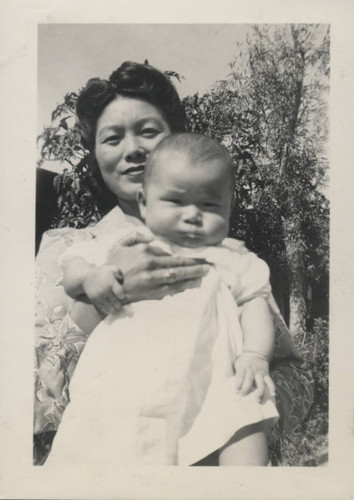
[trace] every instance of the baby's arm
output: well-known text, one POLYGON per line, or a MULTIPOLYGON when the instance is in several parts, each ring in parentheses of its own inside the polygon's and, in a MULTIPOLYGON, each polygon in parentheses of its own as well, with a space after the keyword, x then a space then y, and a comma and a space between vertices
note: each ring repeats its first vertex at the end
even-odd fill
POLYGON ((69 312, 72 319, 80 329, 88 335, 92 333, 92 332, 105 317, 106 315, 99 312, 94 305, 84 302, 80 300, 74 300, 69 312))
POLYGON ((82 299, 87 300, 92 304, 102 313, 106 315, 118 312, 122 307, 121 302, 123 295, 122 291, 123 275, 116 266, 108 265, 102 265, 98 266, 89 263, 82 257, 77 256, 71 259, 67 260, 63 266, 63 285, 66 292, 69 296, 77 300, 82 299))
POLYGON ((255 352, 269 360, 272 357, 274 344, 274 328, 273 321, 267 301, 264 297, 255 297, 255 298, 245 303, 241 307, 241 316, 240 320, 244 335, 244 351, 255 352))
POLYGON ((256 394, 260 400, 268 390, 271 395, 275 395, 275 387, 269 375, 269 362, 272 356, 273 352, 275 334, 272 317, 266 299, 260 296, 252 299, 244 303, 241 307, 241 314, 240 321, 244 339, 243 351, 239 357, 235 360, 236 380, 236 385, 238 390, 244 395, 248 394, 255 385, 256 387, 256 394))
POLYGON ((85 333, 90 334, 107 314, 116 312, 121 309, 121 303, 118 297, 122 290, 118 279, 122 279, 121 273, 113 266, 97 266, 90 264, 80 257, 76 257, 68 261, 63 266, 63 284, 66 292, 71 298, 75 299, 70 309, 70 315, 72 319, 85 333))
POLYGON ((75 300, 70 310, 71 317, 80 328, 88 334, 94 329, 106 315, 117 312, 122 308, 121 303, 124 297, 122 286, 123 282, 123 275, 117 267, 112 265, 106 265, 108 254, 110 249, 120 235, 117 230, 113 230, 108 233, 99 237, 76 244, 71 247, 60 257, 59 262, 63 272, 63 285, 67 294, 75 300))
POLYGON ((275 393, 275 387, 269 375, 269 362, 273 352, 275 332, 272 318, 267 299, 271 291, 269 280, 269 269, 266 263, 237 242, 228 239, 230 248, 234 247, 234 266, 235 272, 229 275, 232 280, 230 288, 240 309, 240 321, 243 334, 243 351, 235 363, 237 389, 243 394, 248 394, 255 385, 256 393, 260 399, 266 392, 275 393))

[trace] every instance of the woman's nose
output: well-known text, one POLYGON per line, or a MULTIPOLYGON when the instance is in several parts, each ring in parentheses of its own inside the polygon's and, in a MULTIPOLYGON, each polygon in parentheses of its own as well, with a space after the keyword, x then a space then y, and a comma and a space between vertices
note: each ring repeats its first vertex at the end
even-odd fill
POLYGON ((140 143, 140 141, 136 138, 126 138, 125 151, 125 158, 127 162, 131 162, 138 163, 145 162, 147 155, 147 153, 145 149, 140 143))
POLYGON ((198 207, 194 205, 186 206, 183 215, 183 219, 185 223, 194 225, 199 226, 203 225, 202 224, 202 213, 198 207))

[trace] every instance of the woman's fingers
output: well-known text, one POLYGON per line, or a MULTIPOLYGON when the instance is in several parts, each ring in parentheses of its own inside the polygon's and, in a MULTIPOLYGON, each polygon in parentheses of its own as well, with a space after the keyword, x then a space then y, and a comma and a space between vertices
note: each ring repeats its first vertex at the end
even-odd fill
POLYGON ((179 267, 184 267, 200 265, 209 265, 205 261, 201 259, 197 259, 181 256, 174 255, 160 254, 152 253, 152 249, 149 247, 149 252, 152 256, 157 257, 153 260, 154 264, 154 267, 158 268, 179 267))
POLYGON ((156 269, 150 273, 149 279, 150 281, 150 285, 155 285, 172 284, 181 281, 185 281, 203 277, 209 272, 210 268, 209 264, 197 264, 184 267, 165 267, 161 269, 156 269))
POLYGON ((153 237, 149 235, 138 233, 140 232, 135 232, 126 236, 119 240, 119 245, 126 246, 131 247, 129 246, 134 246, 140 243, 148 243, 152 241, 153 237))
POLYGON ((158 299, 162 298, 166 295, 171 295, 192 287, 196 286, 200 283, 195 281, 205 276, 210 271, 210 265, 198 260, 178 256, 152 253, 146 242, 141 243, 141 240, 147 241, 148 236, 133 233, 117 243, 107 259, 107 264, 116 266, 122 271, 124 279, 123 290, 123 303, 133 302, 146 299, 158 299))
POLYGON ((124 298, 124 290, 122 286, 118 281, 114 281, 112 284, 112 293, 113 297, 112 297, 115 302, 122 301, 124 298))
POLYGON ((202 279, 203 278, 193 278, 195 279, 191 279, 179 281, 171 285, 168 286, 171 290, 171 294, 179 293, 187 289, 191 289, 196 287, 200 287, 202 279))
POLYGON ((158 296, 158 298, 162 298, 167 295, 172 295, 183 292, 184 290, 199 287, 201 283, 201 278, 195 278, 187 280, 180 281, 176 281, 178 282, 168 284, 168 283, 156 288, 156 293, 158 296))
POLYGON ((109 308, 106 301, 100 301, 96 303, 95 306, 98 310, 106 316, 109 314, 110 314, 109 308))
POLYGON ((198 264, 184 267, 180 267, 174 270, 176 273, 176 281, 183 281, 197 278, 201 278, 205 276, 209 273, 210 269, 210 264, 198 264))
POLYGON ((107 293, 94 303, 95 307, 101 311, 106 315, 111 314, 113 314, 121 310, 121 303, 117 298, 112 292, 107 292, 107 293))
POLYGON ((108 314, 111 314, 115 312, 115 309, 114 304, 111 298, 109 296, 105 298, 105 307, 108 314))
POLYGON ((205 263, 204 259, 193 258, 180 255, 175 255, 168 253, 159 246, 147 246, 147 253, 153 257, 157 257, 156 261, 156 267, 173 267, 193 265, 200 263, 205 263))
POLYGON ((112 293, 109 297, 107 301, 107 307, 109 308, 110 314, 113 314, 119 312, 122 308, 122 306, 120 300, 112 293))
POLYGON ((190 280, 187 282, 181 282, 170 284, 167 283, 163 285, 154 286, 149 289, 145 286, 138 294, 127 290, 125 290, 125 296, 122 300, 123 304, 128 303, 133 301, 144 300, 148 294, 149 300, 158 300, 163 298, 167 295, 173 295, 177 293, 181 292, 188 288, 192 288, 200 285, 200 278, 195 280, 190 280))
POLYGON ((195 278, 191 279, 182 281, 178 281, 174 283, 167 283, 155 287, 150 290, 150 299, 160 299, 168 295, 172 295, 183 292, 184 290, 199 287, 201 283, 201 278, 195 278))
POLYGON ((148 253, 154 256, 170 256, 170 254, 165 251, 165 250, 158 246, 154 246, 152 245, 147 248, 148 253))

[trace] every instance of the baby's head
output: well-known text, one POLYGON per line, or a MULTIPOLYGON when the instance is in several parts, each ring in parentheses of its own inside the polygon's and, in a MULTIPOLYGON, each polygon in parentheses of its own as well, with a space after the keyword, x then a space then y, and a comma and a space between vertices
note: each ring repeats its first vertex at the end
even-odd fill
POLYGON ((146 166, 143 187, 139 193, 139 204, 142 217, 147 225, 154 234, 181 246, 194 248, 206 245, 215 245, 221 242, 228 234, 229 220, 233 197, 234 179, 232 162, 226 150, 214 140, 202 135, 189 133, 173 134, 164 139, 155 149, 149 157, 146 166))

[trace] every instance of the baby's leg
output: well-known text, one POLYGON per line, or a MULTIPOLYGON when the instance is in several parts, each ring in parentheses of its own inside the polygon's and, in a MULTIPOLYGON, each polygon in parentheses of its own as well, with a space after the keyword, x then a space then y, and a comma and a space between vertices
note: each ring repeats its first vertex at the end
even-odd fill
POLYGON ((264 420, 262 422, 250 425, 243 428, 236 432, 229 442, 219 451, 219 466, 266 466, 268 463, 268 451, 266 435, 266 426, 264 420))
POLYGON ((72 319, 80 329, 84 331, 86 334, 90 334, 98 325, 104 318, 92 304, 88 304, 80 301, 74 301, 70 309, 70 315, 72 319))

